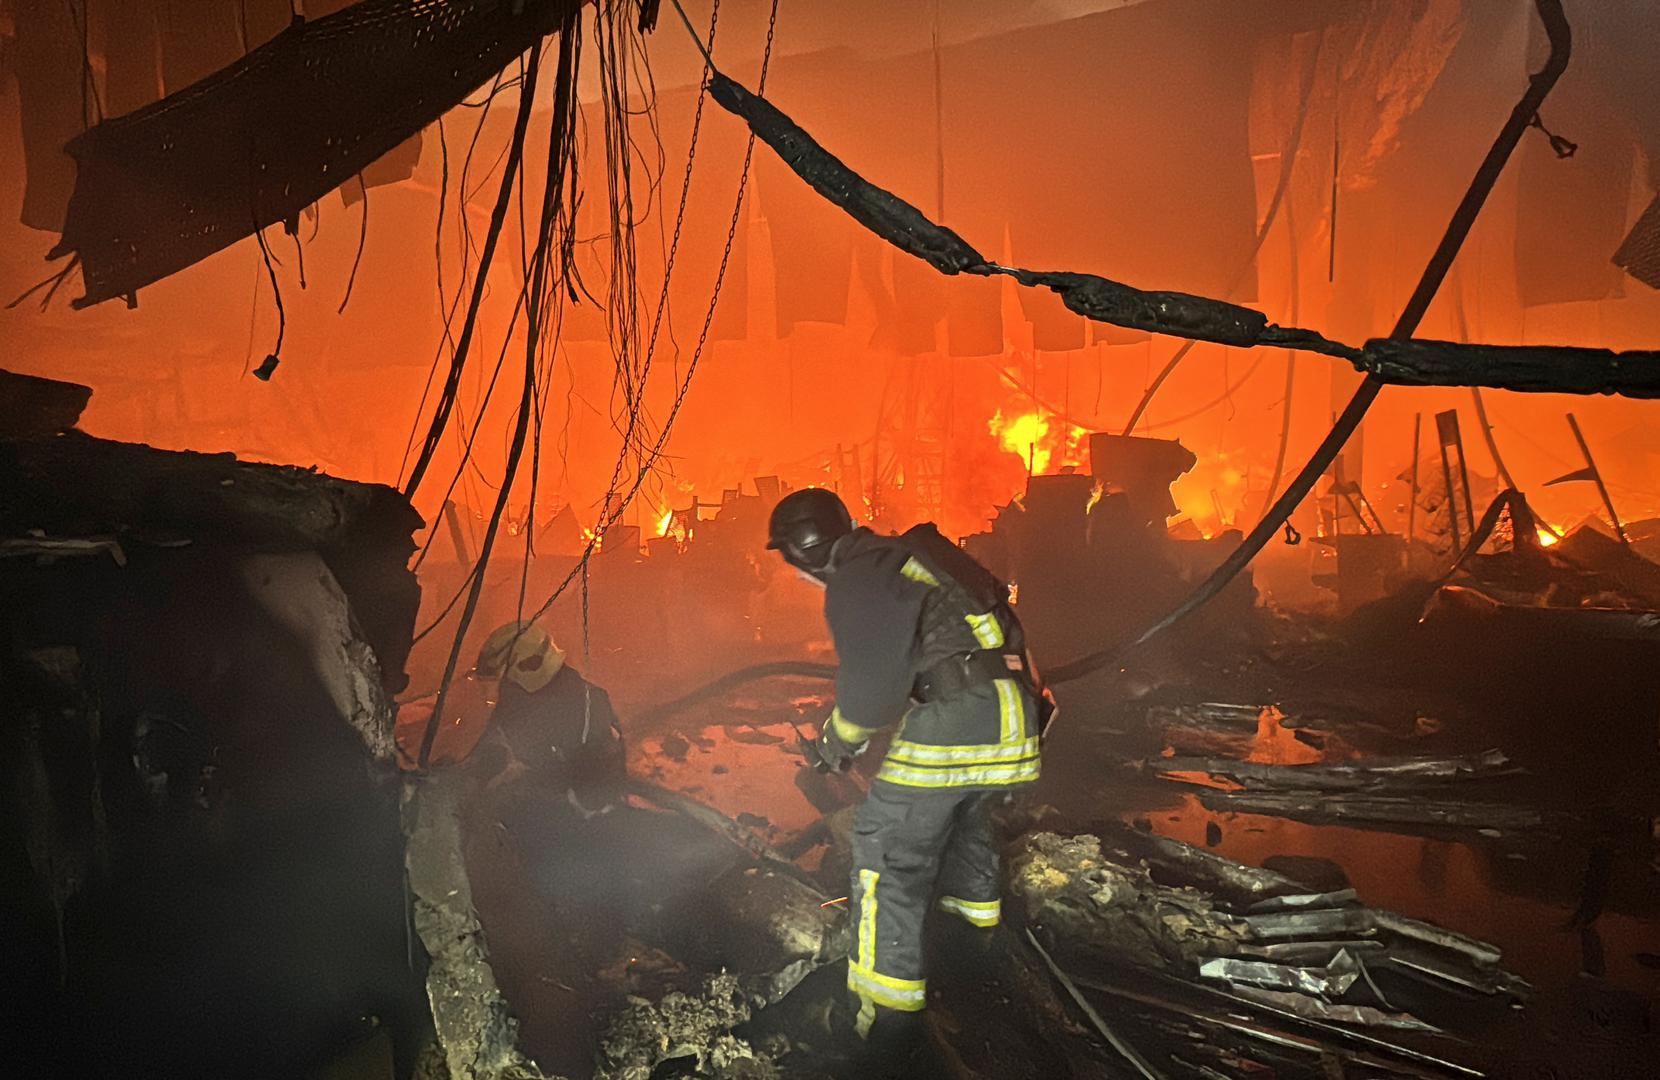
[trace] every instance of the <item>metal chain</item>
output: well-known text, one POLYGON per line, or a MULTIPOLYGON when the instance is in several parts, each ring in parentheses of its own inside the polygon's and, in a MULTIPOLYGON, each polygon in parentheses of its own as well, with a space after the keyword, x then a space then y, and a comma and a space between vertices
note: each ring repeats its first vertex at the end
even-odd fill
MULTIPOLYGON (((744 192, 753 156, 754 136, 752 131, 749 137, 739 183, 737 199, 729 226, 711 299, 695 349, 659 436, 639 470, 627 497, 598 525, 579 562, 531 617, 532 622, 544 615, 580 572, 584 574, 597 542, 619 519, 642 487, 653 463, 661 454, 685 399, 707 342, 741 216, 744 192)), ((764 91, 773 49, 779 0, 773 0, 757 92, 764 91)))

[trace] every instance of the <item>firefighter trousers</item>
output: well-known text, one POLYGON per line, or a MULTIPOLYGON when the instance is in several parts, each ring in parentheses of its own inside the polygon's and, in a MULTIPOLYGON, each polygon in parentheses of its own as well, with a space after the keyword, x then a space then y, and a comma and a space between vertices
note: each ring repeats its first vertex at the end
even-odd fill
POLYGON ((865 1036, 882 1009, 913 1013, 924 1008, 926 987, 923 966, 923 925, 931 904, 980 928, 997 925, 1001 914, 998 858, 989 815, 990 808, 1006 796, 1002 791, 908 788, 877 781, 856 814, 852 837, 853 866, 849 899, 854 934, 850 954, 848 986, 859 998, 858 1032, 865 1036))

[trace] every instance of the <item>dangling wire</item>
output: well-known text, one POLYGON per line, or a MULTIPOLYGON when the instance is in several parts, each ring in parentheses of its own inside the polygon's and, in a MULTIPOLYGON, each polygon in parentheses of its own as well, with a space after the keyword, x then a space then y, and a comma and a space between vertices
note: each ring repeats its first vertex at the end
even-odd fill
MULTIPOLYGON (((646 458, 638 469, 627 494, 610 507, 609 513, 598 521, 577 566, 570 571, 531 617, 533 621, 545 614, 587 565, 602 538, 620 519, 649 476, 649 465, 660 456, 687 395, 708 339, 741 216, 744 195, 753 158, 754 138, 752 133, 747 140, 733 212, 731 216, 710 300, 691 359, 663 425, 646 458)), ((778 0, 773 0, 757 92, 764 91, 773 50, 778 9, 778 0)), ((619 456, 618 469, 612 481, 620 474, 622 460, 619 456)))
MULTIPOLYGON (((486 568, 509 498, 528 434, 534 406, 540 328, 544 326, 548 268, 553 255, 554 230, 562 217, 560 210, 564 176, 573 159, 574 117, 576 113, 576 76, 580 44, 580 7, 566 15, 559 30, 559 61, 554 83, 554 96, 545 185, 531 277, 519 291, 527 312, 525 367, 519 409, 502 483, 484 538, 472 583, 458 624, 431 716, 427 723, 418 760, 421 768, 427 768, 449 688, 486 578, 486 568)), ((522 153, 524 127, 517 128, 515 154, 522 153)), ((530 93, 527 85, 520 115, 527 115, 530 93)), ((505 211, 505 200, 497 206, 505 211)))
POLYGON ((343 298, 337 310, 337 314, 343 313, 351 297, 366 244, 367 230, 367 221, 369 210, 369 201, 365 179, 360 171, 358 178, 360 187, 361 211, 359 240, 343 298))
POLYGON ((254 233, 273 292, 278 323, 275 345, 252 374, 262 381, 269 381, 279 362, 286 329, 286 314, 279 281, 276 272, 274 259, 264 236, 264 230, 256 226, 254 233))
POLYGON ((503 226, 523 150, 525 133, 530 116, 540 51, 538 47, 533 49, 515 123, 513 140, 509 148, 500 188, 474 278, 473 289, 462 331, 453 356, 450 371, 440 395, 424 444, 403 490, 406 496, 412 496, 419 487, 437 449, 454 404, 484 296, 484 286, 503 226))

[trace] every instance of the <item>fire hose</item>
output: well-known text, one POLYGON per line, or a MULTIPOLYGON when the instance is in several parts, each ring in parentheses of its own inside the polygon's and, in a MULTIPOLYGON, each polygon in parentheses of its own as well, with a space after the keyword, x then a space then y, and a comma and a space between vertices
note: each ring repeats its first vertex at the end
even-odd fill
MULTIPOLYGON (((711 63, 711 89, 717 102, 744 117, 807 180, 872 231, 946 273, 990 271, 1010 274, 1025 284, 1078 292, 1076 310, 1095 318, 1093 299, 1110 309, 1115 301, 1141 311, 1150 296, 1088 275, 1043 274, 992 266, 952 232, 927 221, 918 211, 852 173, 768 104, 721 76, 711 63), (830 186, 818 172, 845 182, 830 186)), ((1526 130, 1533 125, 1541 105, 1568 65, 1572 35, 1560 0, 1534 0, 1551 46, 1549 54, 1506 120, 1467 189, 1387 341, 1376 344, 1383 352, 1404 350, 1447 275, 1482 206, 1526 130)), ((1084 656, 1048 671, 1047 685, 1069 682, 1120 662, 1130 652, 1188 616, 1220 593, 1280 530, 1360 424, 1385 383, 1378 370, 1371 369, 1316 452, 1240 545, 1176 608, 1121 645, 1084 656)), ((1308 331, 1271 328, 1256 313, 1201 298, 1159 294, 1163 302, 1148 310, 1187 316, 1179 328, 1149 316, 1145 328, 1233 344, 1278 343, 1346 356, 1349 350, 1308 331)), ((650 711, 649 716, 666 715, 756 679, 786 675, 813 678, 834 678, 833 665, 785 662, 742 668, 650 711)), ((1109 320, 1124 325, 1141 325, 1121 313, 1109 320)))

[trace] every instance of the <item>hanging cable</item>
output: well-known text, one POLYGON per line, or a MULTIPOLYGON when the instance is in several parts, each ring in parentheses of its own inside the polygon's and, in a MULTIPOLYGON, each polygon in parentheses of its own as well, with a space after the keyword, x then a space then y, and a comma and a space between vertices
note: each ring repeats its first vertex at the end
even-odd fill
POLYGON ((260 381, 268 381, 280 362, 280 355, 286 328, 286 313, 276 272, 274 258, 266 242, 263 229, 256 228, 254 233, 273 292, 278 322, 276 340, 271 350, 253 373, 260 381))
MULTIPOLYGON (((576 110, 576 73, 580 43, 580 8, 574 8, 562 22, 559 32, 559 59, 554 85, 553 119, 532 279, 522 291, 528 317, 524 374, 519 409, 502 485, 487 529, 474 576, 423 737, 418 761, 420 769, 427 769, 449 688, 486 578, 486 569, 524 450, 533 409, 536 371, 548 267, 565 171, 571 160, 572 118, 576 110)), ((524 127, 517 128, 515 155, 522 154, 524 127)), ((523 94, 528 102, 531 96, 529 82, 523 94)), ((533 55, 530 70, 534 73, 538 58, 533 55)))
POLYGON ((540 59, 540 46, 532 49, 520 97, 514 132, 485 243, 474 276, 474 286, 467 313, 447 378, 420 454, 403 489, 405 496, 412 496, 419 487, 435 452, 453 406, 483 300, 484 287, 506 215, 523 150, 525 133, 529 122, 540 59))
POLYGON ((358 174, 361 204, 360 234, 357 247, 344 295, 337 310, 337 315, 344 312, 351 297, 366 244, 369 206, 366 183, 361 172, 358 174))
MULTIPOLYGON (((686 372, 656 440, 650 449, 646 462, 654 462, 661 454, 691 385, 710 333, 741 216, 744 195, 753 158, 754 138, 752 133, 747 140, 733 212, 730 218, 716 277, 700 333, 686 372)), ((608 530, 617 522, 640 489, 649 473, 648 467, 636 469, 634 481, 628 493, 599 521, 578 562, 531 616, 531 621, 542 618, 580 573, 585 573, 589 561, 608 530)), ((764 90, 772 56, 779 0, 772 1, 758 85, 764 90)), ((620 456, 617 468, 613 475, 613 485, 620 474, 623 460, 620 456)), ((677 1, 674 5, 684 21, 691 26, 677 1)), ((699 40, 699 48, 709 60, 707 51, 699 40)))
MULTIPOLYGON (((1408 338, 1421 321, 1494 185, 1537 109, 1567 67, 1571 49, 1571 34, 1560 0, 1534 0, 1551 45, 1549 55, 1499 133, 1475 175, 1390 336, 1394 338, 1408 338)), ((1265 515, 1232 553, 1178 606, 1125 645, 1090 654, 1050 671, 1052 681, 1077 678, 1105 667, 1178 622, 1220 593, 1280 529, 1327 469, 1363 419, 1384 384, 1376 375, 1367 375, 1317 450, 1265 515)))
MULTIPOLYGON (((1288 349, 1280 432, 1273 469, 1266 491, 1264 511, 1271 505, 1283 475, 1292 424, 1297 355, 1296 351, 1288 349)), ((1286 229, 1288 241, 1288 276, 1290 285, 1289 317, 1294 324, 1300 315, 1301 274, 1294 199, 1286 203, 1286 229)))

